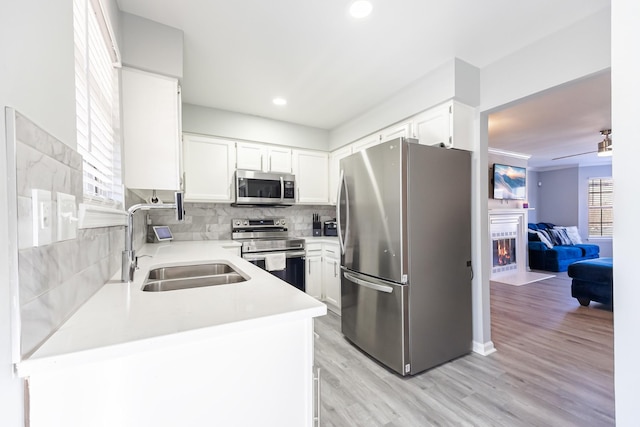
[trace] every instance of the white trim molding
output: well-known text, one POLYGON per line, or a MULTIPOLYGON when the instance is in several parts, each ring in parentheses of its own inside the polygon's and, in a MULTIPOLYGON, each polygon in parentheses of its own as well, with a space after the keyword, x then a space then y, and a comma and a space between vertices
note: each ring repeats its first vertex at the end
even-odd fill
POLYGON ((127 223, 127 213, 123 210, 91 204, 81 203, 79 207, 79 228, 82 229, 126 225, 127 223))
POLYGON ((529 154, 520 153, 499 149, 493 148, 489 147, 488 150, 489 154, 504 156, 521 159, 527 160, 532 156, 529 154))
POLYGON ((492 341, 487 341, 489 342, 481 343, 473 340, 473 344, 472 351, 481 355, 486 356, 487 356, 496 352, 497 351, 492 341))

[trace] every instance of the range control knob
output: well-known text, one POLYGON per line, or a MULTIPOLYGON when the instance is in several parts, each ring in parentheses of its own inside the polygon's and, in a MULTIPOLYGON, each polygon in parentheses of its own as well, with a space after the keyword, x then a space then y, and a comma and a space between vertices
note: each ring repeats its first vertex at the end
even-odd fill
POLYGON ((282 219, 280 222, 280 224, 284 226, 286 224, 285 219, 282 219))
POLYGON ((245 220, 243 223, 243 225, 248 226, 249 225, 249 221, 245 220))
POLYGON ((241 221, 239 220, 235 220, 234 223, 235 226, 239 226, 241 225, 241 221))
POLYGON ((280 220, 276 220, 275 225, 280 225, 280 220))

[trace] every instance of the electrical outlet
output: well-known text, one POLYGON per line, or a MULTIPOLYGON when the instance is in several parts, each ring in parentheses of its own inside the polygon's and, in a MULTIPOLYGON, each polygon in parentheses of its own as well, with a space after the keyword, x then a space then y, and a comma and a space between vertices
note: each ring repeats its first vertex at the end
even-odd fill
POLYGON ((33 242, 34 246, 40 246, 52 243, 52 236, 53 212, 51 196, 51 192, 46 190, 32 189, 33 230, 33 242))

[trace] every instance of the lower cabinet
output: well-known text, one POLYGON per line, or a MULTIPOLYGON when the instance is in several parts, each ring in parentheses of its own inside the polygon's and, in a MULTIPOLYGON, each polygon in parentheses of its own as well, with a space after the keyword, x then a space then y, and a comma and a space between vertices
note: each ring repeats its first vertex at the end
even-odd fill
POLYGON ((306 293, 326 303, 328 308, 335 313, 340 315, 341 311, 341 284, 340 261, 339 244, 336 242, 307 242, 306 247, 306 293))

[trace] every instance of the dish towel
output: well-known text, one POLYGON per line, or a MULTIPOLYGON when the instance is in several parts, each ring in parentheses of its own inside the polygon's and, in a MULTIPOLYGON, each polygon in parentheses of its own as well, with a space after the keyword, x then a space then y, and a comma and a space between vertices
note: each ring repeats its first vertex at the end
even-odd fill
POLYGON ((285 253, 277 253, 273 254, 265 254, 265 269, 268 271, 278 271, 285 270, 286 266, 286 258, 285 253))

